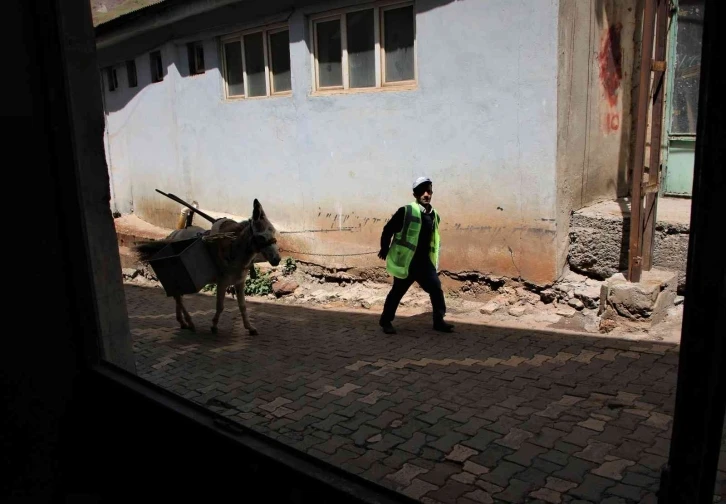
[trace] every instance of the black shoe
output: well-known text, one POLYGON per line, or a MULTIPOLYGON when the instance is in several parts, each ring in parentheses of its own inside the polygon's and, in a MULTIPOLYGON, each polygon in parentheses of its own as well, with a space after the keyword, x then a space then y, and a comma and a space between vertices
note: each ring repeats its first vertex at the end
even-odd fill
POLYGON ((433 329, 441 332, 445 332, 449 333, 453 331, 454 327, 454 325, 446 322, 444 321, 434 322, 433 329))
POLYGON ((387 334, 397 334, 397 332, 390 322, 384 324, 382 323, 380 324, 384 333, 387 334))

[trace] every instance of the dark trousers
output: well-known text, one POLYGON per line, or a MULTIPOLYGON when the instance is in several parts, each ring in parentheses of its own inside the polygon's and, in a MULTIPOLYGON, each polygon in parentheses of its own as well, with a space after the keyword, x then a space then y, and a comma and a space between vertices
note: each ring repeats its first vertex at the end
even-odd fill
POLYGON ((386 299, 380 321, 382 325, 390 323, 394 320, 396 311, 401 300, 412 284, 416 281, 423 290, 429 294, 433 310, 433 315, 434 323, 442 321, 446 312, 445 300, 440 281, 434 266, 426 256, 423 261, 414 259, 410 265, 408 278, 404 279, 394 278, 393 285, 386 299))

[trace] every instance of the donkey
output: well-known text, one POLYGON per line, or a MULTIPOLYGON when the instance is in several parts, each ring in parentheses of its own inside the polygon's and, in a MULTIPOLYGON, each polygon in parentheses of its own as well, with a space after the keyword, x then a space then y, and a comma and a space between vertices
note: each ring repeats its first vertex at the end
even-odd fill
MULTIPOLYGON (((211 239, 206 242, 220 272, 214 280, 217 286, 216 297, 216 312, 212 322, 211 332, 217 333, 217 325, 224 306, 225 295, 229 286, 234 286, 238 304, 245 328, 251 336, 258 334, 256 328, 251 325, 247 313, 244 293, 245 281, 249 270, 253 265, 255 258, 260 254, 273 266, 280 264, 280 255, 277 243, 277 231, 268 219, 259 201, 254 199, 252 219, 239 222, 225 218, 219 219, 213 223, 208 235, 211 239), (214 240, 214 235, 225 234, 214 240)), ((138 243, 134 248, 142 262, 147 262, 159 251, 170 242, 193 238, 205 232, 201 227, 191 225, 191 217, 180 221, 179 227, 186 223, 185 228, 175 230, 163 240, 138 243)), ((182 296, 175 295, 176 317, 182 329, 189 329, 195 332, 195 326, 182 301, 182 296)))

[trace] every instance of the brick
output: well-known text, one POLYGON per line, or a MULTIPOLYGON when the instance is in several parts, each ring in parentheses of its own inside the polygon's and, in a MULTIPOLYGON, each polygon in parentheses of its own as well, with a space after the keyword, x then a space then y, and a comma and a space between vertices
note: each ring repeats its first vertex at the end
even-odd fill
POLYGON ((475 417, 472 418, 465 424, 455 428, 454 431, 462 433, 471 436, 475 436, 481 429, 493 422, 485 419, 475 417))
POLYGON ((568 432, 555 429, 548 427, 543 427, 540 432, 531 442, 537 445, 548 448, 553 448, 558 440, 566 436, 568 432))
POLYGON ((434 467, 426 473, 421 475, 419 478, 438 487, 442 487, 451 475, 461 472, 461 466, 448 462, 442 463, 435 463, 434 467))
POLYGON ((479 451, 483 451, 495 440, 501 437, 501 435, 487 430, 482 428, 475 436, 467 440, 462 441, 461 444, 475 449, 479 451))
POLYGON ((380 433, 380 430, 367 425, 362 425, 351 437, 353 442, 358 446, 365 446, 368 439, 375 435, 380 433))
POLYGON ((323 420, 311 425, 315 428, 329 432, 332 428, 335 425, 339 422, 346 420, 346 417, 337 414, 333 414, 323 420))
POLYGON ((505 435, 509 434, 513 428, 517 427, 521 423, 520 420, 504 415, 502 415, 496 422, 491 424, 487 426, 487 429, 505 435))
POLYGON ((527 469, 523 466, 506 461, 502 461, 490 472, 482 476, 482 479, 493 483, 504 488, 506 488, 509 484, 510 479, 517 474, 527 469))
POLYGON ((528 443, 524 443, 520 449, 513 453, 506 456, 504 459, 524 466, 529 466, 532 464, 532 460, 537 456, 547 452, 546 448, 541 447, 528 443))
POLYGON ((535 486, 535 484, 530 482, 524 481, 514 478, 510 482, 503 492, 493 495, 494 498, 507 502, 518 503, 523 502, 525 497, 535 486))
POLYGON ((600 466, 592 471, 594 474, 617 481, 622 480, 623 477, 622 472, 628 467, 635 465, 635 462, 623 459, 618 459, 605 462, 600 466))
POLYGON ((465 471, 473 474, 477 476, 480 476, 489 472, 489 468, 486 467, 471 461, 467 460, 468 461, 464 462, 463 469, 465 471))
POLYGON ((573 496, 582 498, 594 502, 600 502, 603 500, 604 492, 610 487, 614 486, 615 482, 609 479, 589 474, 585 476, 585 477, 583 482, 576 488, 568 492, 573 496))
POLYGON ((387 475, 386 478, 389 479, 397 485, 401 487, 405 487, 411 484, 412 480, 420 474, 427 472, 427 469, 408 463, 404 463, 402 467, 397 472, 387 475))
POLYGON ((468 484, 473 484, 477 479, 476 475, 466 472, 460 472, 462 473, 453 474, 450 478, 461 483, 468 484))
POLYGON ((642 497, 645 493, 645 490, 639 487, 619 483, 614 486, 606 490, 606 494, 610 494, 634 501, 639 502, 642 497))
POLYGON ((562 464, 555 463, 539 457, 535 457, 532 462, 531 467, 542 471, 548 474, 551 474, 562 469, 566 463, 566 459, 562 464))
POLYGON ((449 479, 444 486, 437 490, 428 493, 427 496, 435 501, 438 501, 447 504, 455 504, 458 498, 464 494, 472 492, 475 490, 475 486, 462 483, 452 479, 449 479))
POLYGON ((448 452, 456 445, 461 441, 467 439, 467 436, 459 433, 453 432, 449 432, 449 433, 435 441, 427 444, 433 448, 439 450, 443 452, 448 452))
POLYGON ((401 418, 400 414, 390 411, 386 411, 381 414, 377 417, 367 422, 371 426, 381 429, 388 427, 390 423, 397 419, 401 418))
POLYGON ((452 449, 446 456, 445 458, 454 462, 461 463, 465 461, 470 457, 477 454, 477 451, 465 446, 457 444, 452 449))
POLYGON ((435 424, 441 419, 446 416, 451 415, 453 411, 439 407, 435 407, 430 411, 418 416, 418 419, 429 424, 435 424))
POLYGON ((563 493, 567 492, 572 489, 577 488, 578 484, 573 482, 561 479, 554 477, 548 477, 547 480, 546 487, 554 490, 558 492, 563 493))
POLYGON ((571 433, 564 437, 562 441, 584 447, 588 445, 588 440, 592 437, 597 434, 596 432, 591 430, 580 427, 574 427, 571 433))
POLYGON ((545 485, 547 476, 547 473, 532 467, 530 467, 517 475, 517 479, 522 481, 529 482, 533 483, 535 487, 540 487, 545 485))
POLYGON ((397 447, 402 450, 403 450, 412 454, 420 454, 424 445, 426 444, 426 435, 421 432, 415 432, 411 438, 407 440, 402 444, 397 447))
POLYGON ((557 472, 553 473, 553 476, 562 479, 579 483, 583 482, 584 476, 597 466, 596 464, 572 457, 568 461, 564 468, 557 472))
POLYGON ((477 489, 474 491, 466 494, 465 493, 463 497, 475 503, 486 504, 493 504, 494 500, 493 500, 491 495, 485 491, 481 489, 477 489))
POLYGON ((492 445, 484 451, 472 457, 470 460, 486 467, 494 467, 508 455, 514 453, 514 450, 498 445, 492 445))
POLYGON ((423 496, 432 491, 438 489, 437 486, 417 478, 416 478, 411 481, 411 484, 402 490, 402 493, 414 499, 421 499, 423 496))
POLYGON ((591 462, 600 463, 604 462, 609 452, 613 450, 616 446, 606 443, 590 440, 587 446, 581 451, 573 453, 573 456, 578 457, 591 462))
POLYGON ((548 503, 557 504, 561 503, 562 501, 561 493, 551 489, 547 488, 540 488, 528 494, 530 497, 541 500, 548 503))

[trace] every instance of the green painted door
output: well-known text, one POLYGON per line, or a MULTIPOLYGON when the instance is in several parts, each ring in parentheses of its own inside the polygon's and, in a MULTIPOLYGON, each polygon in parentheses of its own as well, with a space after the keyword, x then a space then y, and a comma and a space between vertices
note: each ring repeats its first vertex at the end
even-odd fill
POLYGON ((673 70, 669 73, 669 92, 666 122, 668 134, 666 145, 667 149, 662 192, 666 195, 691 197, 694 165, 700 69, 704 4, 704 0, 678 0, 676 14, 672 19, 668 68, 673 70))

